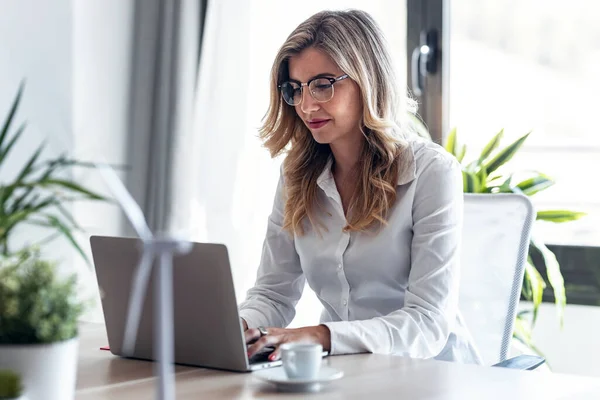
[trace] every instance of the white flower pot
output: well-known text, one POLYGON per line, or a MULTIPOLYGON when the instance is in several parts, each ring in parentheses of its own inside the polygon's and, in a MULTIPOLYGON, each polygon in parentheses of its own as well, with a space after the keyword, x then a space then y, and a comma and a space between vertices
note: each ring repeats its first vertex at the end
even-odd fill
POLYGON ((78 345, 78 337, 66 341, 49 344, 7 345, 0 345, 0 369, 8 368, 20 374, 24 390, 24 396, 28 399, 59 400, 69 400, 74 398, 77 369, 78 345))

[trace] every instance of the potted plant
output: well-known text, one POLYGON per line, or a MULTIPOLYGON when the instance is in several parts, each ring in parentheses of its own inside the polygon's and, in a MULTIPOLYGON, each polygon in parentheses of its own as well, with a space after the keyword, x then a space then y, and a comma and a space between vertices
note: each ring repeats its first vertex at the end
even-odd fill
MULTIPOLYGON (((462 165, 463 181, 463 192, 468 193, 517 193, 532 196, 554 185, 554 180, 545 174, 537 171, 504 173, 502 167, 508 163, 523 145, 530 133, 524 135, 504 148, 498 149, 504 134, 503 130, 493 136, 476 158, 467 162, 465 158, 467 149, 465 145, 458 142, 456 129, 452 129, 448 136, 445 145, 446 150, 455 156, 462 165)), ((547 272, 548 282, 553 288, 555 300, 561 326, 563 322, 563 315, 566 302, 565 287, 559 264, 554 254, 533 234, 530 243, 528 261, 526 265, 522 291, 523 298, 533 302, 533 308, 529 310, 524 310, 517 315, 513 337, 537 353, 541 354, 540 350, 536 348, 531 338, 531 332, 535 324, 544 289, 548 285, 532 262, 531 254, 537 252, 541 257, 547 272)), ((568 210, 538 210, 537 215, 537 220, 559 223, 571 221, 584 217, 585 213, 568 210)))
POLYGON ((39 252, 28 250, 10 257, 5 257, 0 260, 0 368, 9 368, 21 374, 28 398, 54 400, 72 398, 75 386, 78 343, 78 320, 85 306, 77 297, 76 274, 60 279, 56 269, 56 265, 39 257, 39 252))
MULTIPOLYGON (((60 280, 56 265, 40 256, 40 248, 58 237, 65 238, 90 266, 88 259, 72 233, 80 228, 68 209, 73 201, 88 200, 108 201, 105 197, 91 191, 71 179, 69 172, 74 167, 92 167, 93 165, 70 159, 64 155, 54 158, 43 158, 44 144, 41 144, 15 172, 13 179, 0 183, 0 368, 8 368, 20 374, 29 399, 60 400, 73 398, 76 375, 78 340, 78 319, 84 310, 83 303, 77 300, 77 287, 75 274, 60 280), (19 245, 11 239, 16 231, 30 226, 44 227, 49 235, 39 238, 31 237, 29 243, 19 245)), ((16 116, 23 92, 21 85, 4 122, 0 127, 0 168, 6 177, 6 162, 20 142, 26 126, 25 122, 14 129, 16 116)))
POLYGON ((20 375, 10 370, 0 370, 0 400, 24 400, 24 397, 22 397, 22 389, 23 391, 20 375))

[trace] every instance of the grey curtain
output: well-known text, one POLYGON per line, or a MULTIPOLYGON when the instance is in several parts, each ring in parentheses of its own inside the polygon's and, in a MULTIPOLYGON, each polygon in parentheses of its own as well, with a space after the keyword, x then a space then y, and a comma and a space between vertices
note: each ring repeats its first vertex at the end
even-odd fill
MULTIPOLYGON (((208 0, 136 0, 133 12, 133 30, 128 129, 128 138, 126 148, 128 169, 125 175, 125 183, 135 199, 140 204, 151 229, 156 232, 166 231, 171 210, 175 153, 175 139, 181 131, 189 130, 192 126, 192 110, 202 43, 202 36, 208 0)), ((126 234, 134 233, 126 220, 123 230, 126 234)))

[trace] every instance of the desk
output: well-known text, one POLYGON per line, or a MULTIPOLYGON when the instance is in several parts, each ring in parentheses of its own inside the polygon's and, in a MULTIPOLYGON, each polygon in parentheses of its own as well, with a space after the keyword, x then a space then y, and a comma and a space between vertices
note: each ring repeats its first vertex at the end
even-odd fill
MULTIPOLYGON (((235 373, 180 366, 176 366, 176 385, 177 399, 297 399, 301 398, 322 399, 454 399, 461 400, 528 399, 600 399, 600 379, 532 371, 520 371, 428 360, 415 360, 394 356, 363 354, 357 355, 328 357, 324 362, 345 372, 344 377, 315 394, 287 394, 276 392, 272 386, 259 380, 250 373, 235 373)), ((155 379, 153 375, 153 363, 119 358, 98 348, 107 344, 104 326, 96 324, 82 324, 80 331, 80 347, 76 399, 83 400, 125 399, 130 400, 154 398, 155 379)))

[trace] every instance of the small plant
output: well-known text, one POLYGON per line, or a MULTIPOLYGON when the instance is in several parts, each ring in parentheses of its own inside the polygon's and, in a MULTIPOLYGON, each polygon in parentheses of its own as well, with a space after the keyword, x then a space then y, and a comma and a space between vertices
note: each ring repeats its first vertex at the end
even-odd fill
POLYGON ((84 311, 84 304, 76 298, 77 285, 75 274, 60 280, 54 263, 39 259, 39 252, 28 250, 11 257, 0 259, 0 345, 11 344, 25 344, 52 343, 67 340, 77 336, 78 330, 78 319, 84 311))
MULTIPOLYGON (((458 144, 456 128, 449 133, 445 146, 446 150, 453 154, 462 165, 463 181, 463 192, 468 193, 519 193, 528 196, 532 196, 554 185, 554 180, 545 174, 536 171, 508 173, 502 173, 502 167, 513 158, 529 136, 530 132, 524 135, 503 149, 497 150, 504 135, 503 130, 496 134, 487 144, 476 158, 471 161, 465 161, 467 146, 458 144)), ((555 256, 542 241, 532 235, 530 243, 528 261, 526 265, 522 293, 525 299, 533 302, 533 309, 520 312, 517 317, 513 336, 536 352, 541 353, 531 341, 531 333, 536 321, 539 307, 542 301, 543 292, 547 284, 532 262, 531 253, 537 253, 541 255, 547 272, 548 282, 553 288, 557 311, 561 327, 563 323, 564 308, 566 303, 565 287, 559 264, 555 256), (526 317, 531 313, 531 318, 526 317)), ((567 210, 539 210, 537 214, 537 220, 559 223, 571 221, 581 218, 585 213, 567 210)))
POLYGON ((4 400, 15 399, 19 398, 22 394, 22 389, 23 391, 20 375, 10 370, 0 370, 0 400, 4 400))
MULTIPOLYGON (((44 161, 39 160, 46 145, 42 143, 23 165, 12 181, 0 184, 0 255, 7 256, 12 253, 10 238, 18 227, 26 225, 42 226, 52 232, 33 246, 45 244, 59 236, 65 237, 89 265, 87 256, 74 238, 73 231, 81 230, 66 206, 73 201, 86 200, 107 201, 105 197, 93 192, 65 177, 65 172, 72 167, 94 167, 91 164, 69 159, 65 155, 44 161)), ((0 125, 0 170, 5 168, 6 160, 21 138, 26 126, 22 124, 12 132, 12 128, 23 91, 23 85, 21 85, 3 125, 0 125)))

